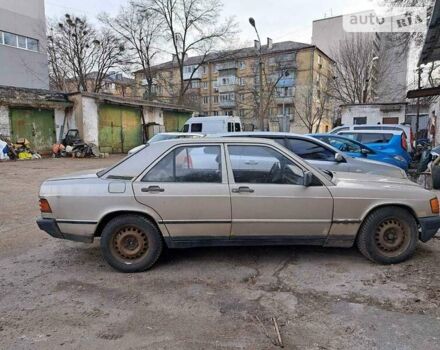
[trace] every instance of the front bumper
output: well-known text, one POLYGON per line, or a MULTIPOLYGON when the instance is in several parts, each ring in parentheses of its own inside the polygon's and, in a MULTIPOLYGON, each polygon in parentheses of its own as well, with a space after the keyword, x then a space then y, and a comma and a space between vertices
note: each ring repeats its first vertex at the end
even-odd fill
POLYGON ((440 216, 432 216, 434 217, 429 217, 419 218, 419 222, 421 227, 420 239, 422 242, 426 242, 433 238, 436 234, 440 228, 440 216))
POLYGON ((65 233, 62 233, 55 219, 45 218, 37 218, 37 224, 39 228, 47 233, 51 236, 55 238, 64 239, 79 242, 89 243, 93 242, 93 237, 84 236, 65 233))

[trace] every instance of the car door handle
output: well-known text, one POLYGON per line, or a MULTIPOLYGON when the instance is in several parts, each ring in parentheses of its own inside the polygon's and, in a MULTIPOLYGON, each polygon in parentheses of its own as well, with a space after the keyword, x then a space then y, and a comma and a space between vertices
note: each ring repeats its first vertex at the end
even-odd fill
POLYGON ((252 160, 248 161, 245 161, 245 164, 248 165, 257 165, 258 163, 258 161, 252 160))
POLYGON ((246 186, 242 186, 242 187, 232 189, 232 192, 235 193, 253 193, 255 192, 254 189, 252 189, 246 186))
POLYGON ((150 186, 147 188, 142 188, 141 191, 143 192, 147 192, 151 193, 152 192, 163 192, 166 190, 158 186, 150 186))

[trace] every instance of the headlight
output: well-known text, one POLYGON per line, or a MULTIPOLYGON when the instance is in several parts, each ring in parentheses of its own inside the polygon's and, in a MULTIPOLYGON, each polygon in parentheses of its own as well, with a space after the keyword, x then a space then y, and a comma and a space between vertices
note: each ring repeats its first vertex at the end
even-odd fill
POLYGON ((396 155, 392 157, 394 158, 394 159, 402 162, 406 162, 405 158, 403 158, 403 157, 399 155, 396 155))

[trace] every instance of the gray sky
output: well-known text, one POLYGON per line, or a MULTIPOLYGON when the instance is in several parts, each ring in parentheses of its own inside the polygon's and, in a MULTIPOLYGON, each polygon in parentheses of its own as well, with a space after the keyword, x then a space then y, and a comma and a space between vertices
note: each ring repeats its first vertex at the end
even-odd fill
MULTIPOLYGON (((256 37, 247 20, 251 16, 255 18, 262 39, 268 36, 273 38, 275 42, 289 40, 310 43, 312 32, 312 21, 327 16, 345 14, 358 11, 367 10, 375 7, 376 1, 372 0, 276 0, 269 1, 264 0, 223 0, 224 6, 223 15, 228 16, 234 16, 239 24, 241 32, 239 38, 242 43, 249 43, 256 37)), ((71 13, 85 15, 90 19, 94 18, 98 14, 105 11, 115 15, 122 4, 126 4, 128 0, 45 0, 47 17, 59 17, 68 12, 71 13)))

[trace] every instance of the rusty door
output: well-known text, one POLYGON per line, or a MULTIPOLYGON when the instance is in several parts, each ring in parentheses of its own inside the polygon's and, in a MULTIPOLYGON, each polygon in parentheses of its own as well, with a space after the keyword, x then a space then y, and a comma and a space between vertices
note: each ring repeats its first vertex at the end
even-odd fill
POLYGON ((46 109, 31 109, 11 108, 10 111, 11 133, 11 137, 14 142, 21 138, 25 138, 29 140, 31 149, 42 154, 50 153, 53 145, 56 140, 56 134, 54 116, 54 111, 46 109))
POLYGON ((99 111, 99 144, 101 152, 112 153, 126 153, 132 148, 142 144, 142 126, 140 110, 135 108, 106 104, 100 106, 99 111))

